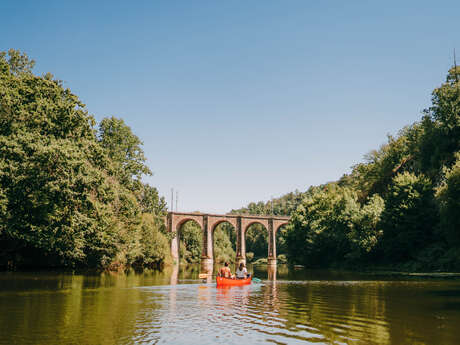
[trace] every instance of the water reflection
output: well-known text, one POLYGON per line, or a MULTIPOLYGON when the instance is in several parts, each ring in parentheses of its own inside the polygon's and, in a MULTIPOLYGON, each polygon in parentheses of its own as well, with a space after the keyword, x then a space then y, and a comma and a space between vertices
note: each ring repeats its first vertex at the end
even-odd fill
POLYGON ((457 329, 460 322, 460 280, 395 279, 390 277, 376 279, 376 275, 360 275, 355 273, 315 271, 295 271, 283 266, 248 267, 258 278, 265 278, 261 283, 238 287, 216 288, 215 283, 204 283, 197 277, 204 267, 192 267, 185 269, 175 266, 160 272, 153 272, 118 274, 83 275, 40 273, 18 273, 0 274, 0 344, 106 344, 169 343, 192 344, 220 343, 225 344, 272 342, 282 344, 310 343, 333 344, 460 344, 460 335, 457 329))
POLYGON ((178 282, 179 270, 179 266, 180 265, 176 264, 172 266, 172 268, 170 280, 170 285, 176 285, 178 282))
POLYGON ((277 266, 275 265, 268 265, 267 268, 267 279, 271 281, 276 281, 277 271, 277 266))
POLYGON ((209 284, 210 284, 213 282, 213 278, 214 268, 213 264, 206 260, 204 260, 201 262, 200 269, 201 274, 206 275, 206 277, 203 281, 209 284))

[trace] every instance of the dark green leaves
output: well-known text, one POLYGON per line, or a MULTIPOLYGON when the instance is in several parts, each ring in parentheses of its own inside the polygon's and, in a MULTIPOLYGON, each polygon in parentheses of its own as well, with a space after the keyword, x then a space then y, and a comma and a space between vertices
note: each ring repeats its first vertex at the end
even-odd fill
POLYGON ((11 50, 0 55, 0 266, 28 266, 107 267, 118 268, 128 265, 158 265, 168 259, 169 247, 167 239, 161 232, 165 207, 164 199, 160 198, 156 189, 141 182, 141 175, 151 173, 146 164, 140 141, 121 120, 113 118, 104 120, 100 125, 101 132, 98 140, 94 129, 95 121, 88 113, 79 99, 49 74, 42 77, 33 75, 31 70, 34 63, 18 51, 11 50))

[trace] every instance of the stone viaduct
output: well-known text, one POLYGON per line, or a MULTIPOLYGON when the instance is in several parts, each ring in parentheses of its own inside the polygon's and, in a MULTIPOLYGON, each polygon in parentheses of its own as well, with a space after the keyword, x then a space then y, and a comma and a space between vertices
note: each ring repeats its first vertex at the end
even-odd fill
POLYGON ((174 260, 178 263, 179 257, 179 237, 181 226, 188 221, 194 221, 201 227, 203 236, 202 239, 202 263, 212 265, 214 256, 213 249, 213 234, 216 227, 221 223, 226 222, 232 225, 236 232, 237 243, 236 244, 236 263, 242 262, 246 263, 245 233, 252 224, 258 223, 264 226, 268 233, 268 264, 272 265, 276 265, 276 233, 280 227, 288 223, 290 217, 276 216, 266 216, 236 215, 230 214, 222 215, 195 213, 191 213, 169 212, 167 216, 167 229, 175 234, 171 242, 171 253, 174 260))

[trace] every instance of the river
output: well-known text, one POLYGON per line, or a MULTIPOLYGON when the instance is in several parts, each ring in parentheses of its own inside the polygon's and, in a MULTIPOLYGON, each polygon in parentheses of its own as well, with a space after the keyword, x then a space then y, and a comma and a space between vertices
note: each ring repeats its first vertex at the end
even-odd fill
POLYGON ((94 275, 44 272, 34 273, 0 272, 0 344, 252 344, 263 343, 286 344, 416 344, 450 345, 460 344, 460 279, 356 273, 333 271, 295 269, 279 266, 276 271, 263 266, 253 267, 255 276, 261 278, 262 282, 243 287, 217 288, 214 283, 204 283, 198 279, 199 266, 180 270, 169 268, 161 272, 125 273, 106 273, 94 275))

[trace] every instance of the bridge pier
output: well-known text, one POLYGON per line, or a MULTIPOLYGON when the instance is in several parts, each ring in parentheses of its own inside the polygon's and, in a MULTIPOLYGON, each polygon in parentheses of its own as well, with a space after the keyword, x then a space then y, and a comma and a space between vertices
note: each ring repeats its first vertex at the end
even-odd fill
POLYGON ((212 267, 214 259, 213 254, 213 235, 211 227, 209 225, 209 220, 207 215, 203 215, 203 225, 202 229, 203 233, 202 252, 201 259, 202 265, 206 265, 208 267, 212 267))
POLYGON ((169 214, 168 213, 167 222, 167 226, 169 230, 169 232, 172 232, 174 237, 172 237, 171 242, 171 255, 174 264, 179 264, 179 243, 180 241, 178 232, 173 223, 173 217, 169 214))
POLYGON ((276 247, 276 229, 274 228, 274 224, 273 219, 269 219, 268 222, 268 230, 267 228, 268 234, 268 253, 267 264, 271 266, 275 265, 277 264, 276 247))
POLYGON ((236 250, 236 258, 235 263, 236 267, 238 267, 240 263, 244 263, 246 266, 246 259, 245 238, 245 234, 244 230, 245 230, 242 226, 242 224, 241 217, 239 217, 238 216, 236 229, 235 229, 237 237, 236 250))

